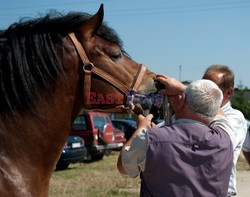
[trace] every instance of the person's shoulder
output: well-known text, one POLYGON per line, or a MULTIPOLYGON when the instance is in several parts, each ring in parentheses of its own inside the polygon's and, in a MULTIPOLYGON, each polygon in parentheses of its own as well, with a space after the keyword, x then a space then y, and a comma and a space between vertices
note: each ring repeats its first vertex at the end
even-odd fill
POLYGON ((245 122, 245 118, 243 113, 239 110, 232 107, 231 108, 229 111, 225 112, 226 117, 230 120, 231 118, 234 119, 243 120, 241 121, 245 122))
POLYGON ((234 108, 232 108, 232 109, 236 115, 238 115, 242 117, 244 117, 243 113, 239 110, 234 108))
POLYGON ((174 129, 173 130, 172 125, 164 125, 164 126, 156 128, 149 128, 148 131, 148 137, 149 141, 154 140, 158 141, 162 139, 169 139, 173 137, 176 133, 174 131, 173 133, 174 129))
POLYGON ((159 135, 157 134, 163 133, 167 131, 169 126, 165 125, 160 127, 149 128, 147 132, 148 132, 149 136, 151 134, 159 135))

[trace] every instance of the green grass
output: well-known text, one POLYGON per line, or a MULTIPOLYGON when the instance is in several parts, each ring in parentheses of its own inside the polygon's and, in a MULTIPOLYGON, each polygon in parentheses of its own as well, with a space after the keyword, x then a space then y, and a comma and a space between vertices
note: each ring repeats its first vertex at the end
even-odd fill
POLYGON ((127 176, 124 176, 119 173, 116 168, 116 164, 118 156, 118 152, 113 151, 110 156, 105 156, 103 160, 92 162, 83 163, 71 164, 67 170, 59 171, 55 171, 52 176, 50 184, 49 196, 52 197, 102 197, 128 197, 139 196, 139 191, 140 179, 138 178, 134 179, 127 176))

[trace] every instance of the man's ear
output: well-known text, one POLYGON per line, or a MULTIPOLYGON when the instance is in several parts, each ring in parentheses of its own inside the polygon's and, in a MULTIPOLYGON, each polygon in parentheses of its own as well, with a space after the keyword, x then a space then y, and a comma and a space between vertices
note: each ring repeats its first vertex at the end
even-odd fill
POLYGON ((181 108, 185 106, 186 99, 185 94, 181 94, 183 95, 180 95, 179 107, 181 108))
POLYGON ((185 95, 183 94, 181 95, 169 96, 169 99, 170 103, 172 106, 174 110, 174 111, 178 110, 183 107, 185 100, 185 95))
POLYGON ((226 97, 226 99, 230 100, 230 99, 234 94, 234 88, 232 87, 228 88, 224 93, 224 97, 226 97))

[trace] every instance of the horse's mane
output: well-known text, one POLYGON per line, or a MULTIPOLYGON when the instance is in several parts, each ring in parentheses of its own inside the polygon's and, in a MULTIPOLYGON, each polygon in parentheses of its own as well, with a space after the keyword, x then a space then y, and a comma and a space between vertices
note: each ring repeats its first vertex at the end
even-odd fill
MULTIPOLYGON (((63 69, 61 60, 64 53, 63 37, 68 33, 76 29, 90 17, 90 14, 72 12, 64 16, 56 11, 52 11, 43 17, 27 20, 27 18, 21 19, 19 23, 15 23, 5 30, 0 30, 0 113, 7 112, 12 113, 17 110, 22 112, 29 110, 33 107, 36 100, 42 92, 46 91, 48 94, 52 94, 54 82, 58 79, 59 75, 63 73, 63 69), (57 44, 57 54, 55 50, 54 44, 57 44)), ((98 36, 99 36, 106 40, 119 45, 122 50, 122 43, 116 33, 104 23, 98 31, 98 36)))

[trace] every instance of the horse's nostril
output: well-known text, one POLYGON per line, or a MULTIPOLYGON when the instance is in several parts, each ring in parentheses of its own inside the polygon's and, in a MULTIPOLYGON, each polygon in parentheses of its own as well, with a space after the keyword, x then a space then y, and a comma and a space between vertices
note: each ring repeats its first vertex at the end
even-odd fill
POLYGON ((154 84, 155 82, 155 88, 156 86, 157 90, 165 89, 165 85, 159 82, 155 81, 154 84))

